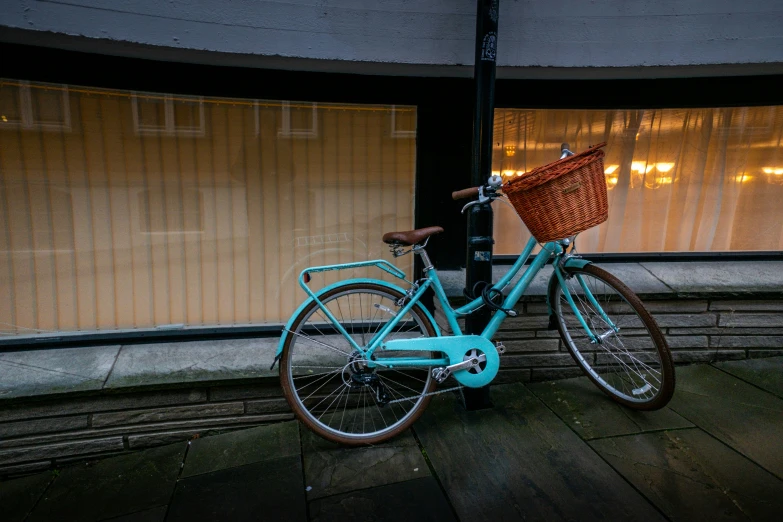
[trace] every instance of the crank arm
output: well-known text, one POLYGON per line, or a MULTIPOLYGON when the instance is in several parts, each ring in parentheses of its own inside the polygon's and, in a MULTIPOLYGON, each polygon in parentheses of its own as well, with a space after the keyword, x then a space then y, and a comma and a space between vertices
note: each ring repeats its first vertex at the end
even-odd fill
POLYGON ((432 372, 433 376, 438 383, 445 381, 453 372, 478 366, 480 363, 486 361, 486 356, 483 354, 477 357, 473 357, 462 362, 450 365, 444 368, 434 368, 432 372))

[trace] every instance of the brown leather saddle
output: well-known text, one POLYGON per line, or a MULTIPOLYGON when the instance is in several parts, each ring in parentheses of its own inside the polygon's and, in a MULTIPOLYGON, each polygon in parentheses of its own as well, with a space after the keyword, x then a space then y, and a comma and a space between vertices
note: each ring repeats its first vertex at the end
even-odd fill
POLYGON ((407 246, 411 246, 419 243, 430 237, 430 236, 444 232, 444 228, 435 226, 436 227, 429 227, 408 231, 390 232, 383 235, 383 241, 388 244, 397 244, 407 246))

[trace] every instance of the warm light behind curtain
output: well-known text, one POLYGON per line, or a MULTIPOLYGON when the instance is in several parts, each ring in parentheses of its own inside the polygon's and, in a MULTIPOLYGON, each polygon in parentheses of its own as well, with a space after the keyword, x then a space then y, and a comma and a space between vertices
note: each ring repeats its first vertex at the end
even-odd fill
MULTIPOLYGON (((602 141, 607 141, 605 164, 609 199, 609 221, 579 235, 577 246, 583 252, 679 252, 783 250, 783 106, 703 109, 599 110, 541 110, 499 109, 495 114, 493 170, 507 178, 558 159, 561 142, 568 142, 575 153, 602 141)), ((509 207, 495 203, 496 254, 517 254, 530 236, 509 207)))
MULTIPOLYGON (((383 232, 413 229, 416 112, 414 107, 335 105, 183 97, 25 83, 0 80, 0 296, 0 332, 9 335, 54 331, 106 330, 174 325, 227 325, 284 321, 306 296, 296 281, 304 267, 391 257, 381 239, 383 232)), ((388 276, 374 268, 314 277, 316 287, 350 276, 388 276)), ((411 256, 393 261, 409 273, 411 256)))

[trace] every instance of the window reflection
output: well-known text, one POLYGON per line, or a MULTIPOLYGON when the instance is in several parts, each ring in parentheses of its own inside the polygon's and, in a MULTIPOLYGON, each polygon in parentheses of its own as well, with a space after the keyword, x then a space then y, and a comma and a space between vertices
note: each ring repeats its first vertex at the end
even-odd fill
POLYGON ((26 130, 71 131, 70 99, 68 87, 64 85, 49 85, 45 87, 31 86, 29 82, 21 81, 12 81, 8 82, 0 82, 0 129, 20 128, 26 130))

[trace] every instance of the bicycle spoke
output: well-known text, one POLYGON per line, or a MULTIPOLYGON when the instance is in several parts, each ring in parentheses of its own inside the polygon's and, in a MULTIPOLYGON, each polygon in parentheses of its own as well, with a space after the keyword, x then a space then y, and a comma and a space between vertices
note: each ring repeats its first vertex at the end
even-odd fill
MULTIPOLYGON (((308 396, 303 399, 303 401, 305 401, 311 397, 316 393, 322 389, 325 385, 329 383, 329 382, 328 378, 324 383, 315 390, 308 395, 308 396)), ((300 389, 300 390, 304 388, 305 387, 301 388, 300 389)))
POLYGON ((300 379, 322 375, 327 375, 334 374, 341 370, 343 368, 336 368, 338 369, 328 372, 324 372, 308 374, 293 377, 294 380, 299 379, 300 379))
POLYGON ((400 383, 399 382, 392 379, 387 375, 385 376, 381 376, 381 377, 386 379, 397 385, 412 391, 412 392, 417 393, 418 393, 418 391, 410 387, 400 383))
POLYGON ((637 366, 637 363, 649 372, 651 373, 660 375, 660 372, 642 361, 630 353, 625 347, 621 339, 619 338, 617 339, 621 346, 617 349, 633 361, 635 366, 637 370, 641 373, 642 370, 637 366))
POLYGON ((360 322, 360 326, 362 341, 362 347, 366 347, 367 343, 366 344, 364 329, 362 326, 364 323, 363 307, 362 305, 361 294, 359 294, 359 309, 361 316, 360 322))
POLYGON ((328 348, 344 355, 349 355, 349 352, 346 352, 335 347, 329 345, 320 341, 314 339, 309 336, 296 332, 289 330, 285 330, 288 332, 299 337, 304 338, 314 343, 328 348))
POLYGON ((348 404, 351 390, 350 387, 347 387, 346 400, 345 405, 343 409, 343 413, 341 417, 341 421, 338 430, 340 430, 344 421, 345 414, 348 404))
MULTIPOLYGON (((335 398, 325 409, 321 416, 328 411, 332 404, 340 398, 344 392, 347 387, 342 387, 339 394, 335 398)), ((316 405, 313 409, 317 409, 317 406, 321 404, 325 399, 324 399, 316 405)), ((319 417, 319 421, 320 419, 322 417, 319 417)))

